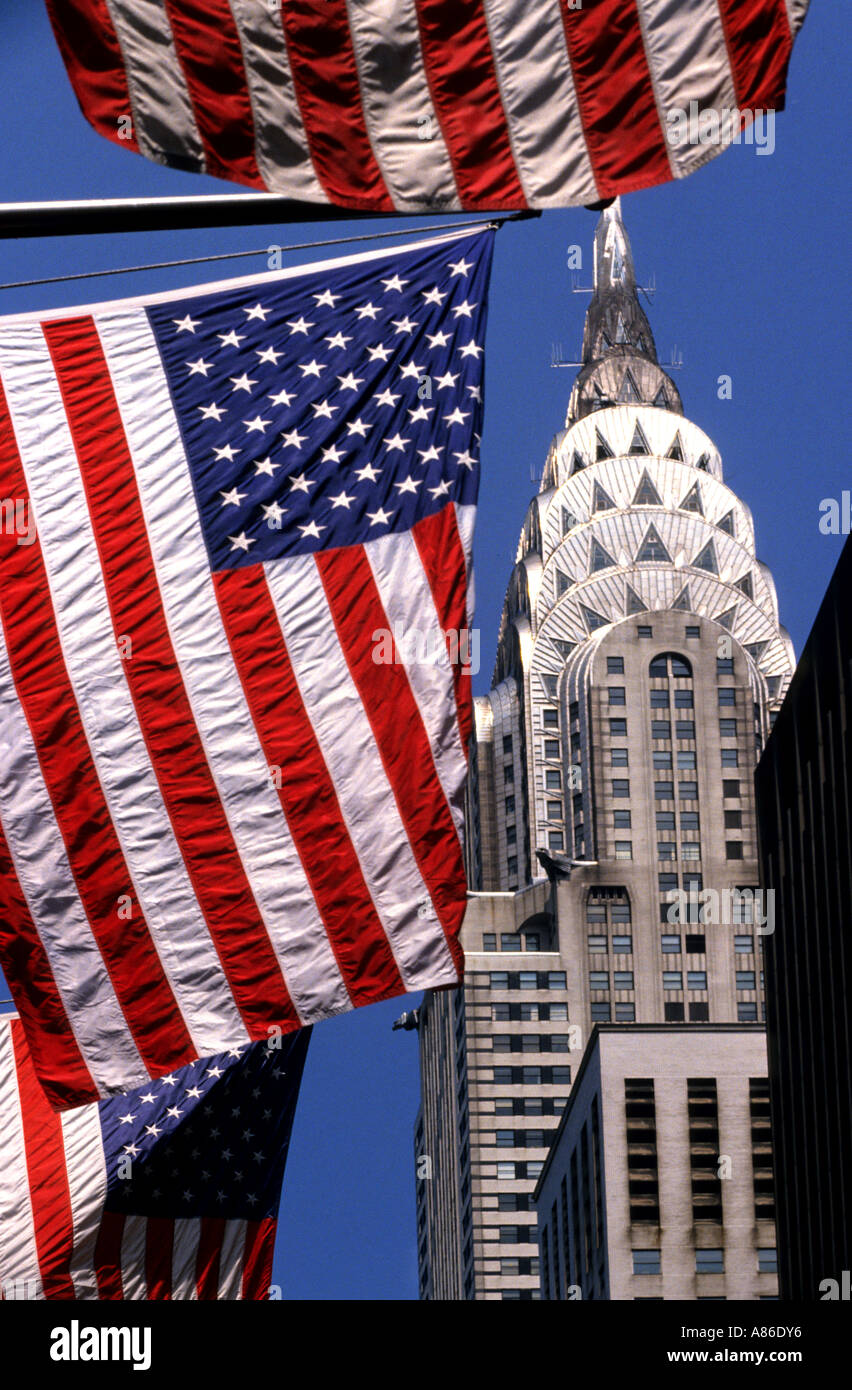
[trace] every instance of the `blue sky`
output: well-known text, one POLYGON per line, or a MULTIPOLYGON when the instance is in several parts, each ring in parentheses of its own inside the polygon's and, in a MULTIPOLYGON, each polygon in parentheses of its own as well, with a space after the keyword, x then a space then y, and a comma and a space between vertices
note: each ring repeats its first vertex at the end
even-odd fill
MULTIPOLYGON (((708 432, 721 451, 726 480, 753 509, 759 556, 774 572, 782 619, 799 654, 843 543, 819 533, 819 502, 852 487, 847 445, 850 344, 843 292, 848 289, 848 79, 842 63, 846 34, 844 9, 814 2, 792 60, 787 110, 776 118, 776 151, 767 157, 746 146, 732 149, 688 180, 626 197, 623 208, 641 283, 656 278, 657 292, 649 312, 661 359, 677 344, 685 363, 677 378, 687 415, 708 432), (732 400, 717 399, 717 377, 732 377, 732 400)), ((407 1005, 401 999, 317 1026, 307 1063, 283 1198, 275 1275, 285 1298, 416 1299, 412 1133, 419 1089, 415 1034, 391 1034, 391 1022, 407 1005)), ((577 208, 504 228, 497 237, 486 353, 486 417, 477 547, 477 618, 483 651, 478 690, 488 686, 503 596, 521 524, 551 437, 562 425, 574 374, 548 367, 554 341, 572 358, 580 346, 586 297, 571 292, 566 250, 579 244, 583 254, 582 284, 590 283, 594 215, 577 208)), ((0 196, 7 201, 196 194, 233 191, 220 182, 157 167, 95 136, 79 114, 41 5, 31 4, 4 15, 0 65, 0 196)), ((322 239, 322 224, 0 243, 0 282, 179 258, 322 239)), ((0 293, 0 314, 148 292, 266 269, 265 255, 248 260, 0 293)), ((326 236, 345 236, 348 224, 333 223, 326 236)), ((374 228, 362 222, 350 224, 356 236, 374 228)), ((311 252, 299 252, 284 263, 307 261, 311 252)))

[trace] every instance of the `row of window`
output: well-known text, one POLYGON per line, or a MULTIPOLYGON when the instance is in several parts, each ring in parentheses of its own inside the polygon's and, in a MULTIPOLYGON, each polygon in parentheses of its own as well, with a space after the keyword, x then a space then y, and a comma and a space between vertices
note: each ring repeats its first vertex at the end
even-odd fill
MULTIPOLYGON (((661 1264, 661 1251, 657 1249, 632 1249, 633 1275, 658 1275, 662 1273, 661 1264)), ((719 1248, 706 1248, 695 1251, 695 1272, 699 1274, 721 1274, 725 1273, 724 1250, 719 1248)), ((777 1253, 775 1248, 764 1247, 757 1250, 757 1272, 773 1274, 777 1272, 777 1253)))
POLYGON ((567 1003, 542 1004, 534 1003, 517 1005, 503 1002, 492 1004, 492 1020, 496 1022, 514 1021, 525 1022, 539 1021, 560 1022, 567 1022, 568 1018, 567 1003))
POLYGON ((551 1034, 537 1035, 529 1033, 507 1034, 492 1034, 492 1047, 495 1052, 570 1052, 570 1034, 551 1034))
POLYGON ((492 1079, 495 1085, 550 1085, 571 1086, 571 1066, 557 1066, 549 1067, 537 1066, 500 1066, 493 1068, 492 1079))
POLYGON ((567 989, 567 977, 565 971, 491 971, 488 976, 491 989, 517 990, 525 990, 567 989))
MULTIPOLYGON (((549 1148, 554 1130, 538 1130, 530 1129, 510 1130, 497 1130, 494 1135, 493 1143, 495 1147, 514 1148, 549 1148)), ((483 1135, 482 1143, 487 1146, 489 1142, 488 1135, 483 1135)))
MULTIPOLYGON (((501 933, 500 938, 500 944, 499 948, 501 952, 538 952, 541 948, 539 933, 527 932, 522 935, 518 933, 501 933)), ((493 933, 483 933, 483 952, 497 951, 497 935, 493 933)))

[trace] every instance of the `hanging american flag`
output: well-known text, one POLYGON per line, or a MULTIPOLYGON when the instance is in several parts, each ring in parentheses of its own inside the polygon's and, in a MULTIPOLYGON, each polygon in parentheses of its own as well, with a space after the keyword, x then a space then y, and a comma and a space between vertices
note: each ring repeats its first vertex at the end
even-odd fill
POLYGON ((82 111, 99 133, 160 163, 200 171, 311 203, 375 210, 542 208, 582 204, 686 176, 731 143, 756 110, 782 110, 791 48, 809 0, 440 0, 206 0, 46 0, 57 38, 82 111), (703 114, 727 117, 714 136, 699 124, 703 114), (680 113, 692 119, 696 139, 684 134, 680 113))
POLYGON ((0 1017, 0 1295, 6 1299, 201 1299, 267 1299, 270 1295, 273 1249, 281 1187, 310 1029, 276 1039, 278 1046, 257 1043, 197 1062, 121 1096, 60 1114, 51 1109, 37 1079, 19 1018, 0 1017))
POLYGON ((56 1107, 84 1104, 224 1049, 398 994, 457 981, 463 964, 458 938, 466 892, 461 837, 471 703, 468 595, 481 423, 485 313, 494 231, 487 229, 182 293, 0 320, 0 493, 29 529, 0 529, 0 956, 41 1081, 56 1107))

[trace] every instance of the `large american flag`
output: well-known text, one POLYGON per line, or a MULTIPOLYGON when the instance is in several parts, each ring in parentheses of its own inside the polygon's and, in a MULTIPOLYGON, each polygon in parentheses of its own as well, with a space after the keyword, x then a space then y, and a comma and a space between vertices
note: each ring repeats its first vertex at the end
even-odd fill
POLYGON ((461 837, 471 702, 466 633, 483 393, 483 342, 493 228, 171 295, 0 320, 0 495, 32 532, 0 527, 0 953, 42 1085, 57 1108, 84 1104, 221 1050, 404 992, 458 981, 465 884, 461 837))
POLYGON ((0 1019, 0 1296, 6 1299, 226 1300, 269 1298, 276 1224, 281 1188, 310 1029, 201 1060, 118 1097, 58 1114, 49 1105, 37 1079, 20 1019, 7 1015, 0 1019))
POLYGON ((82 110, 97 132, 160 163, 197 170, 304 201, 375 210, 538 208, 582 204, 689 175, 725 146, 740 125, 712 144, 671 141, 670 113, 679 111, 783 109, 788 59, 809 0, 389 0, 66 0, 46 0, 56 35, 82 110))

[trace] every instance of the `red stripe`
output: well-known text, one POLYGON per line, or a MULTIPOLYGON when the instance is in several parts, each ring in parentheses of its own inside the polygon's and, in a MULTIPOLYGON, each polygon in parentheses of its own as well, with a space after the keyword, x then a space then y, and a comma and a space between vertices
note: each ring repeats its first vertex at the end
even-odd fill
POLYGON ((174 1219, 152 1216, 147 1218, 145 1237, 145 1276, 148 1301, 172 1301, 172 1254, 174 1238, 174 1219))
POLYGON ((282 768, 280 801, 344 982, 355 1007, 405 991, 403 983, 354 850, 323 755, 301 697, 262 567, 250 566, 213 575, 218 599, 232 651, 268 766, 282 768))
POLYGON ((756 108, 783 109, 787 71, 793 43, 785 0, 718 0, 733 76, 738 107, 750 110, 756 108))
MULTIPOLYGON (((140 910, 88 745, 59 640, 40 543, 20 547, 12 533, 0 533, 0 567, 3 577, 0 606, 14 682, 28 722, 81 901, 137 1048, 153 1075, 193 1061, 196 1055, 140 910), (117 917, 117 903, 124 894, 132 900, 132 916, 125 921, 117 917)), ((27 498, 27 487, 3 390, 0 384, 0 497, 27 498)))
POLYGON ((635 0, 601 0, 578 9, 569 9, 565 0, 560 3, 582 124, 599 194, 604 197, 657 184, 672 178, 665 137, 660 123, 635 0))
POLYGON ((111 1301, 124 1301, 121 1267, 121 1250, 125 1219, 123 1214, 109 1211, 105 1211, 102 1216, 95 1247, 94 1264, 97 1281, 99 1299, 111 1301))
POLYGON ((76 1295, 70 1273, 70 1265, 73 1248, 73 1222, 60 1117, 50 1107, 40 1086, 26 1045, 22 1023, 13 1018, 11 1029, 20 1102, 20 1111, 38 1260, 45 1299, 74 1299, 76 1295))
POLYGON ((49 322, 44 330, 61 389, 86 494, 116 636, 130 637, 132 658, 123 665, 146 745, 187 870, 236 1002, 251 1037, 266 1037, 269 1022, 283 1016, 297 1026, 299 1021, 239 855, 197 729, 168 630, 130 454, 98 334, 90 318, 49 322))
POLYGON ((254 121, 238 31, 227 0, 164 0, 174 39, 176 51, 184 73, 198 130, 204 148, 207 173, 261 189, 266 186, 256 163, 254 121))
MULTIPOLYGON (((428 580, 439 621, 444 631, 458 634, 468 629, 467 612, 468 576, 463 546, 458 528, 455 506, 448 505, 435 514, 416 523, 413 528, 413 536, 428 580)), ((463 665, 460 659, 453 663, 456 700, 462 746, 467 757, 473 721, 472 685, 470 665, 463 665)), ((448 654, 453 657, 448 638, 448 654)), ((458 656, 462 655, 459 639, 458 656)))
POLYGON ((201 1221, 196 1266, 196 1286, 199 1301, 218 1301, 220 1259, 225 1230, 225 1219, 216 1217, 203 1217, 201 1221))
POLYGON ((119 126, 119 117, 133 115, 123 59, 106 0, 47 0, 48 13, 68 74, 84 116, 98 133, 119 144, 138 151, 138 144, 130 126, 119 126), (119 138, 122 130, 131 138, 119 138))
POLYGON ((242 1296, 244 1300, 268 1300, 272 1276, 274 1245, 276 1222, 273 1218, 266 1217, 261 1221, 248 1221, 246 1228, 244 1262, 242 1280, 242 1296))
POLYGON ((315 170, 326 193, 333 204, 393 212, 394 207, 375 156, 366 127, 352 37, 349 27, 345 0, 305 0, 299 4, 281 0, 281 18, 296 95, 315 170))
POLYGON ((416 0, 423 57, 433 103, 449 152, 462 204, 466 209, 489 208, 527 208, 527 203, 518 175, 510 143, 507 119, 502 103, 482 0, 416 0))
POLYGON ((317 553, 315 557, 343 653, 367 714, 419 871, 427 886, 460 974, 464 964, 458 937, 466 901, 465 873, 458 836, 435 767, 431 747, 403 664, 395 657, 394 664, 375 664, 369 633, 391 630, 367 557, 359 547, 317 553))
POLYGON ((13 996, 27 1036, 31 1058, 40 1082, 52 1106, 58 1109, 98 1101, 98 1091, 78 1048, 49 963, 18 880, 3 829, 0 825, 0 963, 13 996))

